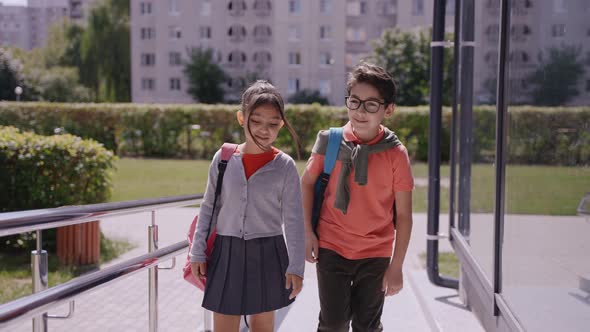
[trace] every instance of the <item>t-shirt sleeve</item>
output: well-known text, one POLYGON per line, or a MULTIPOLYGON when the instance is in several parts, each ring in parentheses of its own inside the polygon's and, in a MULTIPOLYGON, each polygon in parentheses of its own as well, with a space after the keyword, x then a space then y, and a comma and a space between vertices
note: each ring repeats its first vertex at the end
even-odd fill
POLYGON ((393 188, 394 186, 394 192, 412 191, 414 188, 414 179, 412 174, 410 161, 407 150, 402 144, 395 149, 395 155, 393 163, 394 179, 393 188))
POLYGON ((323 172, 324 162, 324 155, 312 152, 312 153, 306 164, 305 172, 311 175, 315 176, 319 176, 323 172))

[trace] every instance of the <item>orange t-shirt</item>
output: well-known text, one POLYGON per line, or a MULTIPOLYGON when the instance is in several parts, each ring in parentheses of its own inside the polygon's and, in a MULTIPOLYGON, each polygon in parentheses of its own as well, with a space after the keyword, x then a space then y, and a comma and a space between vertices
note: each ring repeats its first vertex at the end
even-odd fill
POLYGON ((269 151, 265 152, 256 154, 242 154, 242 161, 244 166, 246 178, 247 180, 252 175, 259 169, 269 162, 275 158, 275 157, 280 151, 274 147, 269 151))
MULTIPOLYGON (((336 162, 326 189, 324 203, 321 209, 318 228, 319 246, 336 252, 347 259, 360 259, 376 257, 391 257, 393 249, 394 234, 393 215, 393 205, 396 192, 411 191, 415 188, 407 150, 402 144, 391 149, 376 153, 369 154, 367 185, 361 186, 354 181, 354 169, 352 169, 349 177, 350 199, 346 215, 334 207, 335 196, 339 175, 342 165, 340 161, 336 162)), ((305 170, 313 175, 318 176, 323 172, 324 155, 312 153, 305 170)), ((353 132, 351 124, 347 123, 343 128, 343 140, 358 144, 360 142, 353 132)), ((371 145, 380 141, 384 135, 382 126, 377 137, 366 144, 371 145)))

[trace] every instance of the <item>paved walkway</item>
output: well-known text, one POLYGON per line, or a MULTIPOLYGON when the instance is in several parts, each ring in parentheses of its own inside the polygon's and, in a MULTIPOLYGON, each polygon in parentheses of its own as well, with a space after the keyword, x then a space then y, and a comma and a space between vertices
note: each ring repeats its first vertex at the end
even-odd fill
MULTIPOLYGON (((426 214, 416 214, 412 238, 405 266, 405 288, 396 296, 387 298, 384 310, 383 323, 386 331, 464 331, 475 332, 483 330, 472 313, 464 308, 458 300, 457 291, 433 286, 429 281, 418 257, 420 253, 425 251, 426 214)), ((49 320, 49 332, 60 331, 148 331, 148 273, 144 271, 77 297, 74 317, 66 320, 49 320)), ((181 278, 185 256, 181 255, 174 270, 159 270, 159 331, 199 331, 203 320, 203 311, 200 307, 202 293, 181 278)), ((277 331, 286 332, 315 331, 319 304, 317 297, 317 283, 314 264, 307 264, 303 291, 294 304, 277 314, 277 331)), ((104 220, 100 224, 104 233, 110 238, 122 238, 134 243, 137 247, 108 264, 114 264, 147 252, 147 228, 151 220, 149 212, 135 215, 104 220)), ((189 223, 197 212, 196 208, 177 208, 158 211, 156 216, 159 227, 160 249, 185 238, 189 223)), ((27 321, 9 330, 17 332, 31 331, 31 323, 27 321)), ((49 314, 63 314, 67 312, 67 304, 51 310, 49 314)), ((442 242, 440 251, 452 251, 448 243, 442 242)))

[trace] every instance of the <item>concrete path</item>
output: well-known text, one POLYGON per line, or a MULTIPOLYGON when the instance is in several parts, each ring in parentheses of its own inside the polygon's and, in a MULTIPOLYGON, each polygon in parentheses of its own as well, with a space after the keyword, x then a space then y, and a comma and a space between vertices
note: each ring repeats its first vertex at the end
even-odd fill
MULTIPOLYGON (((383 320, 385 331, 483 331, 474 315, 463 307, 458 300, 456 291, 433 286, 428 279, 417 255, 425 251, 426 214, 416 214, 412 241, 409 249, 404 272, 404 289, 396 296, 388 298, 385 305, 383 320)), ((109 284, 78 297, 74 316, 66 320, 49 320, 49 331, 111 331, 115 332, 148 331, 148 275, 146 271, 109 284)), ((198 331, 204 316, 201 308, 202 292, 182 280, 182 268, 185 258, 184 254, 178 257, 176 267, 172 270, 159 270, 159 331, 198 331)), ((317 296, 317 282, 313 264, 307 264, 303 291, 293 305, 277 313, 277 331, 288 332, 315 331, 319 307, 317 296)), ((107 265, 114 264, 147 252, 147 228, 151 221, 149 212, 136 215, 103 220, 100 226, 107 237, 126 239, 138 246, 107 265)), ((177 208, 157 211, 156 215, 159 231, 160 249, 185 238, 189 223, 197 212, 196 208, 177 208)), ((31 331, 31 323, 27 321, 9 330, 17 332, 31 331)), ((67 312, 67 304, 51 310, 49 314, 62 314, 67 312)), ((451 251, 447 242, 441 242, 441 251, 451 251)), ((447 229, 441 216, 442 229, 447 229)))

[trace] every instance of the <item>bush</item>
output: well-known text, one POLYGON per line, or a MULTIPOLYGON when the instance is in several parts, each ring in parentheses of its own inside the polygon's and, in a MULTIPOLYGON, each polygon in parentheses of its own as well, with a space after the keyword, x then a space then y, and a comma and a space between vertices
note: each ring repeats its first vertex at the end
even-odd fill
MULTIPOLYGON (((68 104, 0 102, 0 125, 11 125, 26 130, 32 130, 39 134, 51 135, 57 129, 85 138, 95 139, 121 156, 130 156, 210 159, 223 141, 238 142, 244 140, 242 128, 238 126, 235 116, 237 105, 148 105, 126 104, 68 104)), ((590 164, 589 107, 569 107, 553 108, 521 106, 509 108, 509 162, 526 164, 583 165, 590 164)), ((342 125, 348 121, 344 107, 313 105, 286 105, 286 115, 301 139, 301 157, 306 158, 309 154, 319 130, 342 125)), ((414 160, 426 161, 428 152, 429 108, 425 106, 414 107, 398 107, 393 116, 385 121, 385 125, 393 129, 408 148, 414 160)), ((473 162, 490 162, 494 160, 496 112, 494 107, 476 106, 473 116, 474 123, 473 162)), ((443 162, 449 161, 451 117, 450 109, 445 108, 442 115, 441 150, 443 162)), ((280 133, 276 146, 295 156, 293 142, 285 129, 280 133)))
MULTIPOLYGON (((102 144, 89 140, 84 140, 72 135, 41 136, 30 132, 21 132, 17 127, 0 127, 0 212, 15 211, 104 202, 109 198, 111 188, 110 177, 115 158, 113 153, 104 148, 102 144)), ((32 239, 31 235, 23 235, 19 240, 14 237, 1 237, 0 248, 28 247, 27 240, 32 239)), ((44 236, 45 244, 50 249, 55 247, 54 235, 44 236)), ((55 232, 43 232, 49 234, 55 232)))

